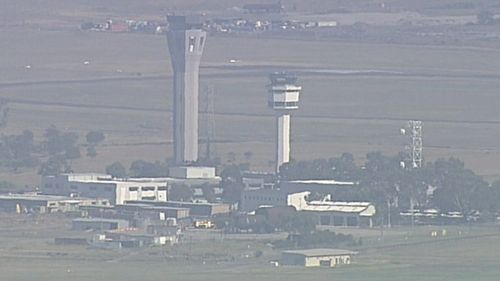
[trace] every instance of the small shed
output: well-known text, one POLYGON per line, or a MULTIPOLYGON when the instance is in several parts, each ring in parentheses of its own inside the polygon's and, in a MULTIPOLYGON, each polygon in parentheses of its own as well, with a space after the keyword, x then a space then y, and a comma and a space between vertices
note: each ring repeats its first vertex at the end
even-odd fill
POLYGON ((348 250, 338 249, 329 249, 324 248, 320 249, 312 249, 298 250, 282 251, 282 259, 281 261, 283 265, 290 265, 310 267, 335 267, 341 265, 347 265, 352 263, 353 256, 358 253, 353 251, 348 250))

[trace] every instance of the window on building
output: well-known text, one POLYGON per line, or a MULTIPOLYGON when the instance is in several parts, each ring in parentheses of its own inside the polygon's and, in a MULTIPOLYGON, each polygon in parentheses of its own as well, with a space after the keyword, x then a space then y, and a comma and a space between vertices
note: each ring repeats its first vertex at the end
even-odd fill
POLYGON ((138 187, 129 187, 129 191, 131 192, 138 191, 138 187))

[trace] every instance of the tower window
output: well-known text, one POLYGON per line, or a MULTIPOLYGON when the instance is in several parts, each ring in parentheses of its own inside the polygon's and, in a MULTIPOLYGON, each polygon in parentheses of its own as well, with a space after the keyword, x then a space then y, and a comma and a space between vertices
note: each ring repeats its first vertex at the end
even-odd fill
POLYGON ((203 48, 204 41, 204 37, 200 37, 199 47, 199 51, 201 52, 203 48))
POLYGON ((189 52, 193 52, 195 47, 195 37, 191 36, 189 39, 189 52))

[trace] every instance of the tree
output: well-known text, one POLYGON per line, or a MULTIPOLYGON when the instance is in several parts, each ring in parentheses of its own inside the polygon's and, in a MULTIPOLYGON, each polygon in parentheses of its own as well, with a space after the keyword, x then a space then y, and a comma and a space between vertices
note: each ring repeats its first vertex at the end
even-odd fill
POLYGON ((239 202, 241 199, 241 195, 244 188, 243 184, 241 182, 237 182, 229 181, 226 180, 221 182, 221 186, 223 190, 222 197, 224 201, 229 202, 239 202))
POLYGON ((291 219, 288 224, 288 225, 285 230, 292 233, 297 234, 308 234, 312 232, 316 229, 317 220, 315 216, 314 215, 301 212, 297 212, 291 219))
POLYGON ((97 156, 97 152, 95 146, 91 146, 93 145, 89 146, 88 145, 86 155, 89 157, 93 158, 97 156))
POLYGON ((201 186, 203 194, 203 196, 208 202, 212 203, 216 201, 216 196, 213 187, 207 184, 205 184, 201 186))
POLYGON ((227 154, 228 158, 228 162, 234 163, 236 160, 236 153, 234 152, 228 152, 227 154))
POLYGON ((77 142, 78 142, 78 134, 71 132, 62 132, 57 129, 53 124, 45 130, 45 149, 50 157, 60 157, 71 160, 81 157, 80 152, 77 142))
POLYGON ((40 175, 47 176, 52 175, 50 176, 57 175, 58 175, 65 171, 68 171, 68 167, 66 163, 65 164, 65 160, 60 157, 55 156, 50 158, 46 161, 47 162, 42 163, 38 172, 40 175))
POLYGON ((95 146, 96 145, 97 145, 105 140, 105 136, 103 132, 99 131, 91 131, 87 133, 86 138, 87 143, 88 143, 95 146))
POLYGON ((132 177, 163 177, 168 176, 168 165, 165 163, 159 161, 155 161, 154 163, 141 160, 137 160, 132 163, 129 170, 132 177))
POLYGON ((114 178, 126 178, 127 176, 127 172, 125 167, 119 162, 115 162, 105 168, 106 173, 110 175, 114 178))
POLYGON ((19 135, 11 135, 2 137, 0 143, 0 165, 10 167, 16 170, 23 167, 34 167, 38 165, 39 161, 33 154, 36 152, 37 148, 34 139, 33 133, 29 130, 25 130, 19 135))
POLYGON ((81 157, 81 155, 80 148, 76 146, 72 146, 74 147, 70 147, 65 151, 64 155, 66 159, 71 160, 77 159, 81 157))
POLYGON ((174 184, 169 190, 168 196, 170 201, 189 201, 193 198, 194 192, 189 186, 185 185, 180 185, 174 184))
POLYGON ((454 158, 447 159, 449 160, 439 159, 429 165, 429 177, 433 179, 432 184, 437 188, 433 194, 432 203, 438 208, 445 211, 460 211, 465 214, 469 213, 472 209, 471 202, 472 196, 475 190, 484 188, 487 184, 482 178, 474 174, 471 170, 465 169, 464 163, 458 159, 454 158))
POLYGON ((246 161, 250 161, 251 157, 252 159, 253 153, 254 152, 248 151, 244 153, 244 156, 246 161))
POLYGON ((0 192, 3 193, 12 192, 19 191, 19 187, 14 184, 10 182, 4 181, 0 181, 0 192))

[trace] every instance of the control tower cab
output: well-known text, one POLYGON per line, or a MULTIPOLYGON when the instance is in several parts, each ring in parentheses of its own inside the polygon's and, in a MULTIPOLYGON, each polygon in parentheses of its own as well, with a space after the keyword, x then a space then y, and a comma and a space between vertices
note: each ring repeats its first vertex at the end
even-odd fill
POLYGON ((298 109, 298 104, 299 100, 300 92, 303 87, 296 85, 297 77, 284 73, 272 73, 269 77, 271 84, 267 87, 269 87, 269 107, 275 110, 293 110, 298 109))

